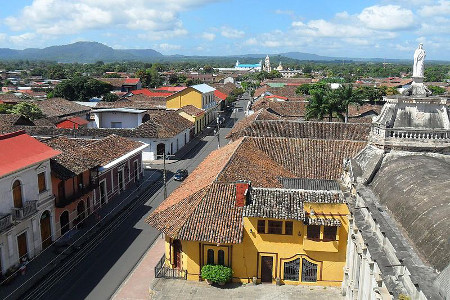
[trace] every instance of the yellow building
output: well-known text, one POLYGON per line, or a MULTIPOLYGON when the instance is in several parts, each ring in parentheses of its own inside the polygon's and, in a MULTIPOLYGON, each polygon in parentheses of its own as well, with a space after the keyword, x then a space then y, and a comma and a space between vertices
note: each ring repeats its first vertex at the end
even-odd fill
POLYGON ((194 124, 194 130, 193 134, 197 134, 204 128, 206 124, 205 111, 196 107, 192 105, 186 105, 188 106, 184 106, 177 110, 178 114, 180 115, 194 124))
POLYGON ((233 271, 233 281, 250 282, 255 278, 259 282, 276 282, 277 277, 281 283, 338 286, 342 283, 346 256, 349 212, 343 195, 336 181, 344 158, 352 156, 364 147, 365 142, 342 140, 324 140, 285 138, 246 138, 241 138, 210 154, 188 178, 148 217, 147 222, 163 232, 166 238, 165 267, 179 270, 190 280, 201 280, 201 267, 207 264, 221 264, 231 267, 233 271), (317 158, 328 156, 327 160, 317 158), (340 149, 332 153, 332 149, 340 149))
POLYGON ((171 95, 166 97, 166 105, 167 109, 179 109, 186 106, 191 105, 205 112, 204 117, 200 123, 201 127, 199 131, 203 130, 205 126, 211 122, 216 117, 215 112, 217 109, 217 103, 215 99, 214 93, 215 89, 207 84, 198 84, 186 88, 171 95))

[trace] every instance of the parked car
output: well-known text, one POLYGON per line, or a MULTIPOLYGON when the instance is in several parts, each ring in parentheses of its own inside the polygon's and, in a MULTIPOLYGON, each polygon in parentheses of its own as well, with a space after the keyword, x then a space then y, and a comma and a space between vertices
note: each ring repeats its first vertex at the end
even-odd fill
POLYGON ((179 169, 179 171, 178 169, 174 175, 174 180, 179 181, 183 181, 188 175, 188 171, 185 169, 179 169))

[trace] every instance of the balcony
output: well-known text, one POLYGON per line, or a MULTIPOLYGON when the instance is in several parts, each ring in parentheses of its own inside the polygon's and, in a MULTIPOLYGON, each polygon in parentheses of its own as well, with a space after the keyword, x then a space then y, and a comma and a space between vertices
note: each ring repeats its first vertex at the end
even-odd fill
POLYGON ((22 208, 12 208, 12 216, 14 220, 22 220, 32 215, 37 212, 37 200, 30 200, 25 202, 22 208))
POLYGON ((13 221, 12 216, 11 214, 7 214, 5 215, 0 215, 0 232, 2 232, 7 229, 13 225, 13 221))
POLYGON ((71 195, 67 197, 61 197, 57 198, 56 205, 56 207, 61 208, 62 208, 68 205, 83 196, 84 196, 93 190, 98 186, 98 182, 97 184, 94 180, 91 184, 83 186, 83 187, 71 195))

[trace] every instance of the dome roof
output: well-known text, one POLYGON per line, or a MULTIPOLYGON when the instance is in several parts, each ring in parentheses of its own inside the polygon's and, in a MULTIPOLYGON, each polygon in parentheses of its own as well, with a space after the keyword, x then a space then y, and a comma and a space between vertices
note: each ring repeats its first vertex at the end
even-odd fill
POLYGON ((442 155, 427 156, 423 155, 408 155, 394 158, 392 154, 388 154, 382 166, 372 182, 374 192, 380 198, 380 202, 388 207, 396 219, 402 226, 423 257, 437 270, 441 271, 450 263, 450 159, 442 155))

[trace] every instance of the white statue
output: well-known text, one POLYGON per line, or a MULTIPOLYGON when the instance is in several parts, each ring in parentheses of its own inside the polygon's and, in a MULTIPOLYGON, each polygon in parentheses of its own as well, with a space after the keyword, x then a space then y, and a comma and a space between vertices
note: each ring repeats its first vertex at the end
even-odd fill
POLYGON ((426 55, 424 48, 423 50, 423 45, 421 42, 416 50, 415 49, 414 56, 413 73, 413 77, 424 77, 424 62, 426 55))

